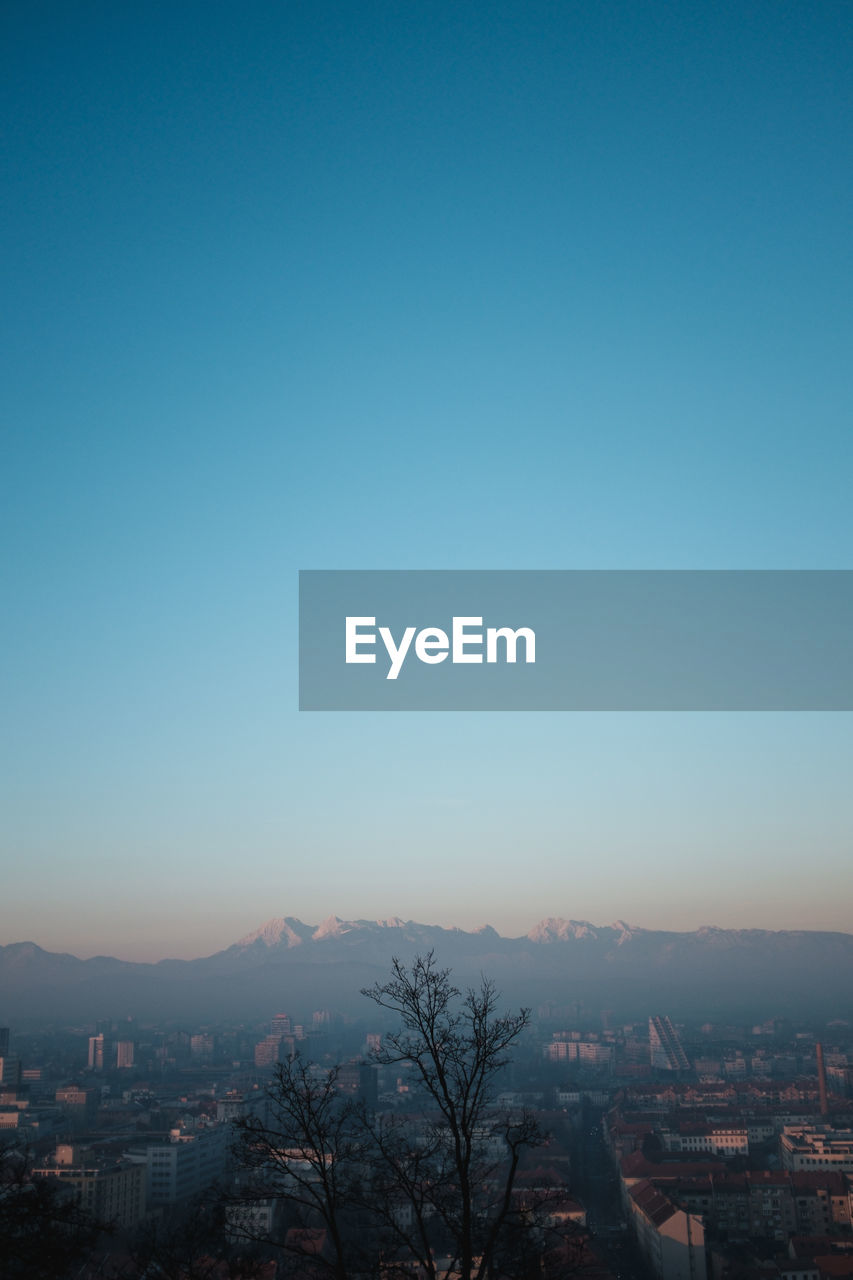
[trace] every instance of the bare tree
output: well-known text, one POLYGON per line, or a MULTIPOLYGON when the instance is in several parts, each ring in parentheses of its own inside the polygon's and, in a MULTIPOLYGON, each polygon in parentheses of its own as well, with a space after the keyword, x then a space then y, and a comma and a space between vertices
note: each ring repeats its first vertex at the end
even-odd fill
MULTIPOLYGON (((544 1274, 555 1255, 555 1236, 568 1237, 570 1229, 555 1228, 553 1188, 541 1193, 517 1184, 526 1153, 547 1140, 534 1115, 524 1108, 497 1105, 500 1077, 529 1021, 529 1011, 501 1012, 495 984, 484 977, 477 989, 459 990, 431 952, 407 965, 395 958, 389 980, 362 993, 398 1018, 398 1028, 385 1036, 374 1060, 379 1066, 407 1065, 414 1085, 411 1105, 402 1113, 372 1111, 340 1090, 337 1069, 322 1070, 297 1057, 278 1065, 267 1093, 268 1112, 238 1121, 243 1226, 246 1236, 271 1241, 305 1274, 334 1276, 334 1280, 380 1275, 386 1280, 418 1274, 428 1280, 482 1280, 524 1272, 544 1274), (285 1208, 283 1228, 259 1233, 252 1207, 270 1196, 285 1208)), ((233 1225, 242 1221, 236 1206, 229 1215, 233 1225)))
POLYGON ((274 1198, 290 1210, 284 1239, 278 1242, 288 1258, 308 1262, 310 1271, 328 1273, 340 1280, 364 1268, 364 1240, 353 1229, 353 1214, 359 1200, 355 1182, 365 1157, 365 1132, 359 1111, 337 1088, 338 1069, 319 1069, 297 1056, 275 1066, 273 1081, 266 1091, 267 1115, 249 1115, 237 1121, 238 1139, 236 1153, 244 1174, 241 1187, 230 1208, 231 1228, 248 1238, 269 1240, 269 1232, 259 1230, 252 1206, 261 1199, 274 1198))
POLYGON ((255 1248, 233 1239, 229 1231, 224 1204, 207 1196, 171 1208, 171 1212, 149 1216, 138 1228, 128 1243, 126 1259, 115 1268, 114 1280, 204 1280, 262 1280, 272 1269, 266 1257, 255 1248))
POLYGON ((395 1189, 411 1212, 397 1219, 412 1222, 404 1243, 430 1278, 439 1274, 434 1245, 436 1234, 447 1243, 445 1267, 465 1280, 480 1280, 492 1271, 511 1224, 517 1225, 513 1193, 520 1161, 526 1150, 541 1144, 546 1137, 530 1111, 495 1107, 496 1086, 501 1073, 511 1060, 510 1051, 529 1023, 529 1011, 500 1012, 494 982, 483 977, 479 988, 462 992, 452 983, 450 970, 439 968, 432 951, 407 967, 395 957, 390 980, 363 991, 372 1001, 400 1017, 400 1029, 385 1036, 376 1060, 385 1064, 410 1064, 424 1096, 425 1112, 418 1135, 400 1140, 399 1126, 374 1125, 373 1132, 382 1160, 379 1166, 388 1197, 395 1189))
POLYGON ((108 1224, 99 1221, 80 1207, 57 1178, 32 1176, 32 1159, 27 1149, 7 1145, 0 1148, 0 1266, 5 1280, 52 1280, 67 1275, 73 1266, 89 1256, 99 1237, 110 1229, 108 1224))

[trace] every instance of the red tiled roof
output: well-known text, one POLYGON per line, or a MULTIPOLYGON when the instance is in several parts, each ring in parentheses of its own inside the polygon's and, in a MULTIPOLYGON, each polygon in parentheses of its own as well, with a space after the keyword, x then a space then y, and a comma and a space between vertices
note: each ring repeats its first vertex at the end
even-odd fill
POLYGON ((726 1168, 726 1164, 721 1160, 703 1160, 691 1161, 662 1159, 653 1163, 640 1151, 634 1151, 622 1157, 620 1164, 623 1177, 668 1180, 722 1174, 726 1168))
POLYGON ((655 1226, 660 1226, 671 1218, 676 1212, 676 1208, 668 1198, 652 1183, 648 1181, 642 1181, 631 1188, 630 1195, 638 1207, 655 1226))
POLYGON ((843 1196, 847 1194, 847 1187, 845 1177, 841 1172, 827 1171, 794 1171, 790 1176, 795 1189, 825 1189, 833 1196, 843 1196))

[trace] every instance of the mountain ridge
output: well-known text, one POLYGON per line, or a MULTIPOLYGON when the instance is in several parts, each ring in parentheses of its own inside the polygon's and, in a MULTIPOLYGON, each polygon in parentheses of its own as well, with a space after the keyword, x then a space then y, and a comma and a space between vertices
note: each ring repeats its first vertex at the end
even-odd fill
POLYGON ((432 949, 462 987, 488 972, 510 1002, 607 1008, 626 1015, 649 1008, 716 1010, 725 1007, 829 1007, 853 1019, 853 934, 836 931, 728 929, 708 925, 693 931, 652 930, 620 921, 605 926, 558 916, 545 917, 523 936, 503 936, 488 924, 471 931, 399 918, 347 920, 332 914, 315 926, 290 915, 273 917, 222 950, 191 960, 163 959, 155 963, 138 963, 101 955, 83 960, 70 954, 48 952, 32 941, 0 945, 0 1024, 22 1017, 95 1017, 126 1010, 161 1016, 185 1016, 186 1009, 210 1017, 255 1016, 286 1003, 350 1009, 357 1007, 357 992, 386 974, 394 955, 405 961, 432 949))
POLYGON ((693 930, 650 929, 618 920, 606 925, 595 925, 589 921, 563 917, 545 917, 524 934, 502 934, 488 923, 469 929, 405 920, 400 917, 349 919, 331 914, 315 926, 293 916, 271 917, 257 928, 216 952, 189 959, 182 959, 166 956, 156 961, 128 961, 102 953, 83 960, 70 952, 53 952, 32 940, 23 940, 0 945, 0 954, 15 952, 23 958, 33 953, 82 964, 100 962, 149 968, 164 964, 195 964, 262 943, 268 950, 283 946, 288 950, 306 943, 391 934, 401 939, 411 935, 444 935, 455 938, 492 938, 504 943, 535 943, 548 945, 554 942, 599 941, 610 938, 619 946, 625 941, 645 937, 706 940, 733 939, 843 938, 853 940, 853 934, 837 930, 733 928, 706 924, 693 930))

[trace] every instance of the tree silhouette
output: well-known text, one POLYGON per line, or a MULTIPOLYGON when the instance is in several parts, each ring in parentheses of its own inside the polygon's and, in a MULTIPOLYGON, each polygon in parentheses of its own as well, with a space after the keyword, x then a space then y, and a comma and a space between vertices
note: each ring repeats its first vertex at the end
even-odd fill
POLYGON ((211 1196, 206 1195, 172 1208, 170 1212, 149 1216, 134 1232, 127 1246, 127 1261, 117 1271, 115 1280, 204 1280, 265 1280, 274 1270, 263 1253, 254 1248, 240 1247, 240 1242, 231 1238, 223 1203, 211 1196))
POLYGON ((514 1215, 513 1188, 523 1152, 544 1142, 545 1136, 531 1112, 494 1108, 497 1078, 510 1061, 510 1050, 529 1023, 528 1009, 514 1014, 498 1012, 498 994, 492 981, 483 977, 479 988, 462 992, 451 982, 451 970, 438 967, 433 951, 406 966, 395 958, 390 981, 362 991, 376 1004, 398 1015, 401 1029, 384 1037, 377 1061, 410 1065, 430 1107, 419 1130, 420 1143, 390 1143, 377 1125, 383 1159, 380 1166, 411 1207, 414 1230, 407 1235, 406 1244, 430 1278, 440 1274, 434 1252, 435 1222, 449 1250, 444 1267, 464 1280, 477 1280, 489 1273, 514 1215))
POLYGON ((241 1188, 228 1209, 233 1231, 253 1240, 264 1236, 258 1231, 254 1208, 259 1199, 277 1198, 289 1208, 281 1247, 288 1258, 310 1262, 309 1271, 325 1271, 343 1280, 353 1271, 365 1269, 365 1248, 354 1229, 353 1210, 359 1204, 358 1179, 368 1153, 362 1112, 337 1089, 338 1069, 321 1070, 297 1056, 275 1066, 273 1082, 267 1089, 267 1114, 263 1117, 252 1115, 237 1120, 237 1157, 244 1174, 241 1188))
POLYGON ((7 1280, 56 1280, 67 1275, 74 1264, 89 1256, 99 1236, 108 1229, 108 1224, 99 1222, 77 1204, 74 1198, 58 1180, 50 1177, 32 1177, 29 1153, 18 1147, 8 1145, 0 1149, 0 1274, 7 1280))
MULTIPOLYGON (((565 1199, 566 1188, 519 1188, 518 1177, 525 1155, 547 1138, 529 1110, 497 1105, 499 1079, 529 1021, 529 1011, 501 1012, 495 986, 488 978, 463 993, 430 952, 407 965, 395 958, 389 980, 362 991, 376 1005, 396 1015, 399 1028, 384 1036, 375 1064, 408 1066, 414 1084, 412 1107, 405 1113, 376 1113, 341 1092, 337 1068, 326 1071, 296 1057, 276 1067, 265 1116, 249 1116, 238 1122, 245 1234, 258 1238, 251 1205, 272 1195, 285 1207, 285 1222, 275 1237, 280 1248, 305 1273, 345 1280, 354 1275, 411 1276, 415 1270, 428 1280, 484 1280, 488 1277, 518 1275, 521 1259, 526 1273, 546 1274, 550 1263, 581 1255, 560 1246, 578 1236, 577 1228, 554 1213, 556 1199, 565 1199)), ((238 1207, 233 1207, 231 1221, 240 1222, 238 1207)))

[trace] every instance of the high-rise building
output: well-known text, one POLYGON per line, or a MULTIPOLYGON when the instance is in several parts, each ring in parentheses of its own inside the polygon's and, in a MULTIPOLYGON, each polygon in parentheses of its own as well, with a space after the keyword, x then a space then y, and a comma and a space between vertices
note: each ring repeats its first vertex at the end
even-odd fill
POLYGON ((124 1069, 133 1067, 134 1063, 134 1042, 131 1040, 119 1040, 116 1045, 116 1065, 118 1069, 124 1069))
POLYGON ((103 1071, 105 1066, 106 1043, 104 1034, 102 1032, 95 1036, 89 1037, 88 1062, 88 1066, 90 1070, 99 1071, 103 1071))
POLYGON ((288 1056, 284 1037, 272 1033, 256 1044, 254 1052, 254 1062, 256 1067, 270 1067, 281 1061, 285 1061, 288 1056))
POLYGON ((341 1093, 348 1094, 360 1100, 371 1110, 376 1109, 378 1098, 378 1073, 376 1065, 366 1062, 355 1060, 340 1066, 337 1073, 336 1086, 341 1093))
POLYGON ((272 1018, 270 1025, 270 1034, 280 1037, 292 1034, 292 1023, 290 1015, 284 1013, 280 1013, 272 1018))
POLYGON ((677 1033, 668 1016, 651 1016, 649 1020, 650 1056, 652 1068, 665 1071, 686 1071, 690 1069, 690 1064, 677 1033))
POLYGON ((198 1033, 191 1036, 190 1045, 190 1052, 192 1057, 211 1057, 214 1051, 215 1043, 214 1036, 209 1033, 198 1033))
POLYGON ((9 1051, 10 1031, 9 1027, 0 1027, 0 1057, 4 1057, 8 1056, 9 1051))
POLYGON ((20 1088, 22 1075, 22 1065, 20 1059, 14 1055, 9 1055, 8 1050, 5 1055, 0 1055, 0 1084, 4 1091, 14 1092, 20 1088))

